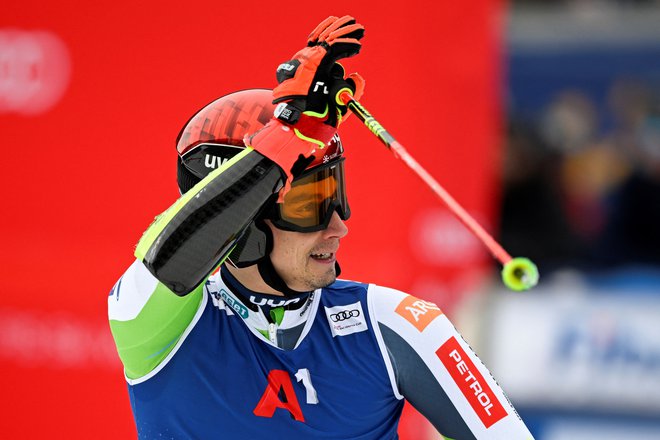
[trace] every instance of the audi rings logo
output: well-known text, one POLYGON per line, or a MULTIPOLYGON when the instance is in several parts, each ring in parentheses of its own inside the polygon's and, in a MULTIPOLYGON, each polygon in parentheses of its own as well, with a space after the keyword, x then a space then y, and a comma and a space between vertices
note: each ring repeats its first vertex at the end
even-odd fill
POLYGON ((31 31, 12 29, 0 29, 0 114, 13 113, 25 115, 35 115, 43 113, 51 109, 62 97, 69 83, 71 71, 71 59, 68 49, 59 37, 48 31, 31 31))
POLYGON ((330 317, 333 322, 338 322, 346 320, 354 317, 356 318, 360 316, 360 311, 356 309, 351 309, 353 310, 343 310, 337 313, 333 314, 330 315, 330 317))
POLYGON ((366 331, 368 327, 362 307, 361 302, 331 307, 324 307, 329 326, 333 337, 340 336, 346 336, 354 333, 366 331))

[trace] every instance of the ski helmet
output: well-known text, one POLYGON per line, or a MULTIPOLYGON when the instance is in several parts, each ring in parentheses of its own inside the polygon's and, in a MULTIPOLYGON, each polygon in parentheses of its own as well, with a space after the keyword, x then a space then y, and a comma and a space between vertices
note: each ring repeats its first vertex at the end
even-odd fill
MULTIPOLYGON (((337 211, 342 219, 346 220, 350 215, 344 184, 343 157, 343 146, 340 137, 336 134, 323 150, 316 150, 324 154, 317 154, 301 175, 293 180, 291 189, 282 203, 275 203, 276 196, 271 199, 261 215, 250 224, 229 256, 229 260, 238 267, 245 267, 257 263, 270 253, 272 242, 270 231, 262 221, 267 218, 280 229, 302 232, 318 231, 327 227, 333 212, 337 211), (304 207, 301 198, 308 202, 304 207)), ((272 91, 268 89, 247 89, 220 97, 197 112, 186 124, 177 137, 177 180, 180 193, 185 193, 212 171, 245 149, 243 138, 258 131, 272 119, 275 106, 272 102, 272 91)))

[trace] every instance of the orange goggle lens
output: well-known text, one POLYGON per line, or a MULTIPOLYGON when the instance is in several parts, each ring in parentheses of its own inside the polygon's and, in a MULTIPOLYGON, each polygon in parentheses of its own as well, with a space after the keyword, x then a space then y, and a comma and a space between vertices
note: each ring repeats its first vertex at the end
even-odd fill
POLYGON ((271 221, 279 228, 301 232, 310 232, 325 229, 328 225, 332 216, 333 212, 337 210, 341 218, 345 221, 350 215, 350 210, 348 206, 345 189, 343 159, 323 168, 312 170, 309 174, 305 174, 293 181, 290 191, 285 195, 283 203, 277 204, 273 217, 271 221))

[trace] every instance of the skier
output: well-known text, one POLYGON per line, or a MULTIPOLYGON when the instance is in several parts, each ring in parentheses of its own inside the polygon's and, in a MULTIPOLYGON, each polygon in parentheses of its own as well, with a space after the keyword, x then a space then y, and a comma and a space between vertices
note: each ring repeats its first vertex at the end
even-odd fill
POLYGON ((336 130, 348 112, 337 96, 345 89, 359 99, 365 83, 357 73, 346 75, 338 60, 358 54, 365 29, 350 16, 326 18, 309 36, 308 45, 277 69, 278 86, 274 90, 250 89, 223 96, 193 115, 177 139, 179 200, 156 219, 136 246, 136 259, 113 288, 108 298, 110 325, 122 361, 139 438, 210 439, 395 439, 403 404, 407 400, 448 439, 531 439, 531 434, 491 375, 437 305, 390 288, 337 279, 340 269, 336 259, 350 213, 345 186, 343 144, 336 130))

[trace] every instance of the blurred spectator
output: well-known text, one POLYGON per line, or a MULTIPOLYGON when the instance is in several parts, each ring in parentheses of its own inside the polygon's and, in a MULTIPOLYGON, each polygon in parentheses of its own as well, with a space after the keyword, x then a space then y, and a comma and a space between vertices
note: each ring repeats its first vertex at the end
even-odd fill
POLYGON ((638 80, 626 78, 617 78, 607 92, 607 107, 612 116, 614 127, 608 137, 632 158, 635 154, 639 140, 639 135, 651 108, 653 90, 638 80))
POLYGON ((538 121, 526 122, 514 118, 510 121, 504 158, 502 214, 500 240, 512 254, 527 256, 537 262, 541 270, 546 272, 563 267, 572 267, 589 270, 634 264, 660 265, 660 101, 653 96, 660 92, 639 81, 615 81, 608 93, 608 102, 613 121, 613 129, 607 134, 602 133, 604 109, 599 109, 587 95, 577 90, 559 90, 544 110, 538 121))
POLYGON ((628 162, 615 145, 600 141, 588 144, 578 151, 566 155, 563 160, 561 178, 564 214, 573 232, 579 239, 584 249, 583 256, 586 260, 580 266, 591 268, 604 264, 611 259, 608 248, 603 249, 603 243, 606 239, 606 230, 612 215, 618 208, 613 195, 629 172, 628 162))
POLYGON ((618 264, 645 264, 660 265, 660 101, 657 96, 660 91, 651 89, 641 84, 625 82, 616 84, 612 91, 611 102, 620 123, 614 135, 622 149, 626 151, 635 167, 633 171, 621 185, 615 195, 616 205, 609 222, 607 230, 607 245, 618 252, 612 262, 618 264))
POLYGON ((593 140, 597 129, 597 112, 595 106, 587 95, 578 90, 564 90, 557 93, 555 98, 547 107, 539 124, 542 136, 548 145, 561 153, 568 154, 582 149, 593 140))
POLYGON ((504 157, 503 178, 504 183, 500 230, 500 241, 514 255, 526 256, 536 262, 542 270, 550 270, 578 260, 579 254, 579 246, 569 227, 563 214, 559 189, 556 183, 561 157, 557 152, 549 149, 538 134, 535 126, 512 120, 509 127, 504 157))

